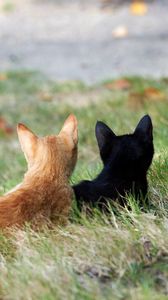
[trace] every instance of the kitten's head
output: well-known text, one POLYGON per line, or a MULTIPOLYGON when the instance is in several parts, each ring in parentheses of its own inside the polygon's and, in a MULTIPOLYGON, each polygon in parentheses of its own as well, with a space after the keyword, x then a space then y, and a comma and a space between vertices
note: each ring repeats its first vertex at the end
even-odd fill
POLYGON ((146 114, 140 121, 137 126, 135 130, 132 134, 117 136, 107 125, 102 122, 97 122, 95 130, 97 140, 101 158, 104 165, 110 165, 114 167, 116 172, 122 173, 124 177, 124 175, 130 174, 130 176, 135 176, 136 173, 143 174, 147 171, 151 163, 154 152, 153 143, 153 130, 151 118, 146 114))
POLYGON ((19 140, 26 159, 28 164, 28 169, 35 170, 43 172, 61 173, 69 176, 72 172, 75 166, 77 158, 77 145, 78 139, 77 124, 77 120, 75 116, 71 114, 66 120, 59 134, 43 137, 42 138, 38 137, 30 130, 26 126, 22 124, 18 124, 17 129, 19 140))

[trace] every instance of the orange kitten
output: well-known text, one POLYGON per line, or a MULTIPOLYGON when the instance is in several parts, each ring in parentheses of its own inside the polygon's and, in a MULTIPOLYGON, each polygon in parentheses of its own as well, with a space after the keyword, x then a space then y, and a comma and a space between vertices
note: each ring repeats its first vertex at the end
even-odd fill
POLYGON ((77 121, 75 115, 70 115, 65 122, 62 129, 58 135, 47 136, 42 138, 38 137, 23 124, 18 124, 17 130, 20 143, 28 164, 28 170, 25 175, 23 182, 10 191, 5 195, 0 198, 0 227, 2 228, 14 225, 21 225, 25 222, 33 220, 38 222, 42 217, 55 221, 59 220, 61 217, 66 218, 70 209, 72 196, 72 190, 68 182, 68 180, 75 166, 77 158, 77 144, 78 140, 77 131, 77 121))

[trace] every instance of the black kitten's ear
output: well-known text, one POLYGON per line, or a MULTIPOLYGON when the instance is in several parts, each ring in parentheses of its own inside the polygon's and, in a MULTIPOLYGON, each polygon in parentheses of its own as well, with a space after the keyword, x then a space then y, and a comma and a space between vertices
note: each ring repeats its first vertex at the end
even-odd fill
POLYGON ((139 133, 144 136, 150 139, 154 138, 153 137, 153 130, 152 121, 149 115, 145 115, 139 122, 134 132, 135 133, 139 133))
POLYGON ((111 149, 112 138, 116 136, 112 130, 105 124, 103 122, 97 121, 95 129, 95 133, 99 149, 101 158, 104 164, 105 164, 109 157, 111 149))
POLYGON ((95 129, 95 132, 98 144, 100 151, 101 151, 104 146, 109 142, 109 138, 114 137, 115 135, 113 131, 104 123, 100 121, 97 121, 95 129))

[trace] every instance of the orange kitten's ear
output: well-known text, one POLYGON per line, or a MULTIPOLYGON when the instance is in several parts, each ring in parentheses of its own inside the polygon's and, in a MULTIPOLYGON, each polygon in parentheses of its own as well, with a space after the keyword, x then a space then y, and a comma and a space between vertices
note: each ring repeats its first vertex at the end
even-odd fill
POLYGON ((70 137, 70 138, 73 142, 73 144, 77 144, 78 140, 78 135, 77 120, 75 116, 76 115, 71 114, 66 120, 59 134, 60 135, 62 135, 62 133, 69 137, 70 137))
POLYGON ((24 153, 27 160, 28 161, 29 159, 33 159, 35 152, 35 151, 37 144, 38 137, 30 130, 23 124, 19 123, 17 126, 17 131, 19 140, 22 150, 24 153))

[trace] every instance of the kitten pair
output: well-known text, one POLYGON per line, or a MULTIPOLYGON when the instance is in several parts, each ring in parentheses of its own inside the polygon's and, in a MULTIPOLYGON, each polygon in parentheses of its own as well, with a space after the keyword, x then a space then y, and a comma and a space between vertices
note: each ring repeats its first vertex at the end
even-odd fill
POLYGON ((105 124, 102 122, 97 122, 95 132, 101 157, 103 164, 103 168, 99 175, 93 181, 85 180, 74 186, 73 187, 79 209, 81 209, 83 203, 92 205, 93 206, 97 206, 102 209, 107 209, 107 199, 117 200, 123 206, 126 202, 125 196, 129 193, 133 194, 135 198, 143 208, 145 202, 147 205, 147 172, 152 161, 154 152, 153 141, 153 129, 151 119, 147 114, 140 121, 133 134, 129 134, 118 136, 105 124))
MULTIPOLYGON (((15 225, 21 225, 27 221, 38 223, 46 218, 56 222, 66 220, 69 210, 70 210, 73 191, 68 182, 68 180, 75 166, 77 158, 77 145, 78 141, 77 122, 75 115, 70 115, 65 122, 62 129, 58 135, 48 136, 41 138, 38 137, 23 124, 18 124, 17 130, 20 143, 28 164, 28 170, 24 177, 23 182, 0 198, 0 227, 3 228, 15 225)), ((73 187, 79 207, 81 207, 81 203, 91 203, 93 206, 98 204, 101 209, 108 199, 118 199, 123 204, 123 196, 128 192, 133 193, 136 198, 146 197, 147 191, 147 171, 151 163, 154 151, 153 146, 152 127, 152 123, 149 116, 144 116, 140 121, 133 134, 120 136, 116 136, 110 128, 102 122, 97 122, 96 127, 96 136, 100 152, 100 155, 104 165, 102 172, 92 181, 83 181, 73 187)))

